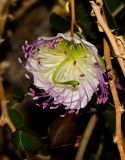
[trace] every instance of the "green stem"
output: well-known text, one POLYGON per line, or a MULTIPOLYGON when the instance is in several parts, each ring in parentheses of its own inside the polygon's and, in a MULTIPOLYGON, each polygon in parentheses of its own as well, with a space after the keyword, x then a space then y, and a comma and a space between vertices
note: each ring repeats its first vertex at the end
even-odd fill
POLYGON ((74 35, 74 31, 75 19, 75 4, 74 0, 70 0, 71 2, 70 1, 71 5, 71 37, 75 36, 74 35))

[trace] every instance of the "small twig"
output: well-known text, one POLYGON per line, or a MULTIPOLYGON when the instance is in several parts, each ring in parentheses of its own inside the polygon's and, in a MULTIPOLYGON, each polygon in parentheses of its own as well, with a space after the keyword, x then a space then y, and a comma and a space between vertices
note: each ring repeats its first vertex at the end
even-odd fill
POLYGON ((116 41, 115 37, 112 33, 108 26, 105 22, 100 12, 100 8, 94 1, 90 1, 91 5, 96 16, 97 20, 99 24, 102 28, 106 34, 111 44, 116 55, 117 57, 118 55, 118 58, 117 58, 121 68, 124 75, 125 77, 125 67, 123 59, 119 57, 121 53, 120 52, 119 48, 116 41))
POLYGON ((16 130, 15 126, 14 125, 10 119, 9 115, 8 114, 7 105, 7 101, 4 94, 4 90, 2 82, 2 68, 0 64, 0 99, 1 111, 0 124, 1 126, 5 124, 7 124, 9 127, 11 131, 11 132, 15 132, 16 130))
POLYGON ((92 115, 84 132, 83 135, 79 148, 77 154, 75 158, 75 160, 82 160, 85 153, 86 149, 88 143, 92 133, 94 129, 98 119, 96 115, 92 115))

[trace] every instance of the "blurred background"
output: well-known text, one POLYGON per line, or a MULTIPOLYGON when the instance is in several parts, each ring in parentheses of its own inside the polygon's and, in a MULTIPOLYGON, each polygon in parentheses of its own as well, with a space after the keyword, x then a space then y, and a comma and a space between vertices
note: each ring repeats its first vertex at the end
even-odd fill
MULTIPOLYGON (((27 39, 30 43, 31 42, 41 36, 45 37, 54 36, 59 32, 65 32, 70 30, 70 14, 66 12, 65 5, 66 0, 0 0, 0 61, 2 68, 3 83, 6 97, 9 102, 8 107, 17 111, 9 113, 12 120, 17 122, 18 118, 16 120, 12 117, 19 117, 18 113, 24 118, 25 125, 21 126, 24 130, 26 126, 34 132, 33 135, 40 135, 35 137, 41 137, 42 145, 38 152, 32 152, 25 150, 27 152, 19 151, 12 142, 12 136, 7 126, 0 127, 0 160, 20 160, 24 159, 33 160, 38 160, 40 159, 45 160, 49 159, 56 160, 73 160, 77 152, 81 136, 85 129, 91 116, 95 113, 98 118, 96 125, 88 145, 84 158, 86 160, 120 160, 117 148, 112 139, 114 133, 115 123, 115 112, 111 103, 100 106, 95 104, 95 96, 89 104, 87 108, 83 109, 78 115, 70 115, 60 120, 59 115, 64 112, 63 109, 54 111, 47 109, 44 110, 34 104, 36 103, 28 96, 26 94, 30 85, 24 75, 26 72, 23 66, 18 61, 18 57, 23 59, 22 46, 27 39), (100 147, 102 147, 98 159, 96 155, 100 147)), ((76 0, 76 18, 78 25, 82 28, 84 36, 98 47, 98 48, 102 56, 102 38, 97 29, 96 22, 97 21, 90 16, 91 7, 88 1, 76 0)), ((104 9, 105 9, 109 25, 116 35, 122 34, 125 38, 125 0, 104 0, 104 9)), ((116 68, 116 77, 119 94, 122 99, 125 94, 123 93, 124 89, 124 79, 120 80, 119 77, 120 73, 119 68, 116 68)), ((123 131, 125 130, 124 123, 122 125, 123 131)), ((124 122, 124 113, 122 118, 124 122)), ((32 140, 30 146, 33 145, 32 140)), ((118 62, 113 61, 114 64, 118 62)))

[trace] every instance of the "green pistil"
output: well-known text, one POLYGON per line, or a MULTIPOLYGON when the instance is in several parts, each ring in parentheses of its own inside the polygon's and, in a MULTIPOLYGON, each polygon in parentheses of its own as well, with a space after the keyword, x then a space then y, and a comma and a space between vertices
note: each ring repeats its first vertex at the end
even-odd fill
POLYGON ((56 80, 56 78, 59 72, 64 66, 66 64, 70 62, 73 62, 73 65, 75 65, 77 61, 77 59, 86 58, 91 55, 90 51, 87 49, 89 48, 87 48, 81 44, 82 43, 77 44, 71 41, 65 40, 62 41, 55 47, 62 50, 63 53, 64 51, 64 55, 67 57, 65 57, 66 59, 59 64, 53 73, 52 77, 52 81, 56 84, 65 85, 72 85, 74 87, 79 85, 79 82, 75 80, 72 80, 64 82, 56 80))
POLYGON ((64 40, 60 42, 56 47, 63 50, 68 53, 69 53, 69 56, 71 56, 75 58, 76 60, 79 56, 80 57, 86 56, 85 57, 89 55, 90 55, 90 51, 87 49, 89 48, 87 48, 80 43, 78 44, 77 44, 72 41, 64 40))
POLYGON ((75 80, 66 81, 66 82, 57 81, 56 79, 57 75, 60 70, 65 64, 70 62, 74 60, 70 57, 70 58, 65 59, 62 63, 59 64, 61 65, 58 65, 52 76, 52 79, 55 84, 66 85, 73 85, 71 86, 75 87, 79 85, 79 82, 75 80))

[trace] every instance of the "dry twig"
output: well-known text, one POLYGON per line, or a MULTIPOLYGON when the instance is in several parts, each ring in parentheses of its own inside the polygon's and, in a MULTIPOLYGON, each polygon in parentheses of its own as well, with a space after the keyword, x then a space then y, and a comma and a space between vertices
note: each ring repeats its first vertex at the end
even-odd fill
POLYGON ((118 58, 117 58, 121 68, 124 75, 125 77, 125 69, 124 60, 120 57, 121 53, 117 43, 116 40, 115 36, 114 36, 108 26, 105 22, 100 12, 100 6, 97 5, 94 1, 90 1, 91 5, 97 19, 98 23, 102 28, 106 34, 113 48, 114 52, 118 58))
MULTIPOLYGON (((121 123, 121 115, 123 111, 123 109, 120 102, 116 88, 116 86, 113 78, 112 81, 109 82, 110 87, 113 98, 114 104, 115 104, 116 116, 116 128, 115 137, 115 141, 118 147, 118 149, 120 153, 121 160, 125 160, 125 154, 123 146, 122 138, 121 123)), ((97 20, 99 24, 105 32, 112 45, 113 48, 116 55, 116 56, 120 56, 121 54, 120 50, 119 49, 118 45, 114 36, 111 32, 105 20, 104 21, 105 17, 101 15, 99 6, 93 1, 91 1, 91 4, 94 12, 97 18, 97 20)), ((108 43, 104 37, 104 55, 107 67, 109 67, 110 66, 111 68, 112 69, 112 64, 110 54, 110 49, 108 43)), ((118 58, 119 63, 122 69, 124 76, 125 74, 125 69, 124 60, 122 58, 118 58)), ((114 79, 113 73, 111 69, 110 74, 113 76, 114 79)))
POLYGON ((0 63, 0 98, 1 112, 0 122, 0 126, 2 126, 6 124, 8 125, 11 131, 11 132, 15 132, 16 130, 16 129, 11 120, 10 119, 9 114, 8 116, 7 102, 7 101, 4 94, 4 90, 2 82, 2 68, 0 63))
POLYGON ((10 1, 6 0, 0 0, 0 42, 1 44, 4 40, 2 36, 3 36, 3 34, 5 26, 9 12, 10 1))
MULTIPOLYGON (((114 78, 113 80, 109 82, 110 87, 113 98, 114 104, 115 104, 116 116, 116 129, 114 141, 117 144, 120 154, 122 160, 125 160, 125 153, 124 151, 122 139, 123 139, 122 136, 121 125, 121 121, 122 107, 119 100, 118 94, 116 88, 116 84, 115 86, 114 78)), ((110 49, 108 44, 105 38, 104 41, 104 55, 106 63, 106 65, 111 67, 111 69, 110 74, 113 75, 112 69, 112 65, 110 57, 110 49)))

